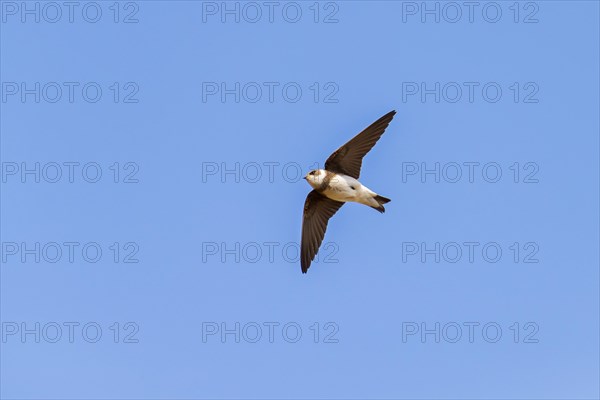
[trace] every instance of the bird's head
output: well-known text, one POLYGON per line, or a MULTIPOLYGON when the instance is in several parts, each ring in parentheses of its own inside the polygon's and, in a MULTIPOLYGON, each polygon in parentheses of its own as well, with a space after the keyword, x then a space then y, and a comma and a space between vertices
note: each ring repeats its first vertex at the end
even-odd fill
POLYGON ((312 170, 306 175, 304 179, 306 179, 309 184, 315 189, 321 185, 326 175, 325 170, 319 169, 315 170, 312 170))

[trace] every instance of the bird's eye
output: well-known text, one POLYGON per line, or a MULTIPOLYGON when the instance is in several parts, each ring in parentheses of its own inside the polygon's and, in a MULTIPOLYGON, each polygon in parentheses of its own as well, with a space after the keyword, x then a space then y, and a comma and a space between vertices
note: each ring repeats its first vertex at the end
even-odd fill
POLYGON ((311 170, 310 175, 314 175, 314 173, 316 172, 312 171, 311 170))

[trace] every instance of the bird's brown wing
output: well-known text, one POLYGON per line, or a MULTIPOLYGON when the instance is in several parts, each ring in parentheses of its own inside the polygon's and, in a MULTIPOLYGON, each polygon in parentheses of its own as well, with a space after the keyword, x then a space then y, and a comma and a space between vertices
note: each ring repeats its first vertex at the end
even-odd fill
POLYGON ((329 219, 333 216, 344 203, 333 200, 326 197, 313 189, 308 195, 305 202, 304 208, 302 228, 301 251, 301 264, 302 272, 306 273, 311 263, 318 251, 323 240, 329 219))
POLYGON ((341 173, 358 179, 359 177, 363 158, 371 149, 380 138, 396 113, 395 111, 391 111, 377 120, 333 153, 325 162, 325 169, 332 172, 341 173))

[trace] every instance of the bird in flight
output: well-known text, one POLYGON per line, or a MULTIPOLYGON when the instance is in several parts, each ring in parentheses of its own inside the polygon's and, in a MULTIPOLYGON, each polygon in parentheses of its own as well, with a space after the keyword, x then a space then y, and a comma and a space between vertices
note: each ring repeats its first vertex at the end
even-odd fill
POLYGON ((313 189, 308 195, 305 202, 302 227, 301 250, 301 264, 302 274, 307 272, 323 240, 329 219, 336 213, 345 202, 355 202, 369 206, 382 213, 386 211, 383 205, 391 201, 391 200, 372 191, 358 181, 363 158, 372 148, 380 138, 396 113, 395 111, 391 111, 377 120, 337 150, 326 160, 324 169, 312 170, 304 177, 313 189))

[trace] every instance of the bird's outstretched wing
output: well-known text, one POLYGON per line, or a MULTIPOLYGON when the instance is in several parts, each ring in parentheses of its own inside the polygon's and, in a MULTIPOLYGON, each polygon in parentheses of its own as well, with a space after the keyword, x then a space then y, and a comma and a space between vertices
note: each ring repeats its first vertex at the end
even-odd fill
POLYGON ((335 214, 344 203, 333 200, 326 197, 313 189, 307 196, 304 207, 302 229, 301 250, 300 255, 302 272, 306 273, 311 263, 318 251, 323 240, 329 219, 335 214))
POLYGON ((363 158, 371 149, 380 138, 396 113, 396 111, 391 111, 377 120, 333 153, 325 162, 325 169, 332 172, 345 174, 357 179, 359 178, 363 158))

